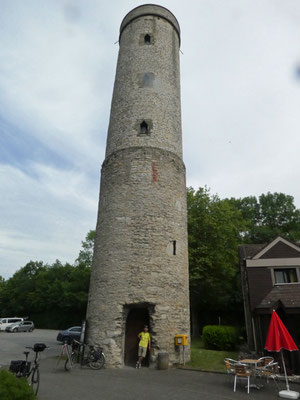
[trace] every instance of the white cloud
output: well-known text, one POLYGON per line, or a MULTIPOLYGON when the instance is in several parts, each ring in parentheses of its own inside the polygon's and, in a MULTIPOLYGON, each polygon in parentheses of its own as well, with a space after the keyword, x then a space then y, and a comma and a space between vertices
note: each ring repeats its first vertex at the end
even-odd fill
MULTIPOLYGON (((37 0, 3 0, 1 4, 0 25, 0 120, 4 120, 7 131, 2 135, 0 159, 1 208, 0 243, 2 252, 0 273, 7 277, 31 259, 53 262, 56 258, 73 263, 86 233, 95 227, 99 186, 99 170, 104 157, 106 137, 118 48, 119 25, 126 13, 140 4, 133 0, 117 0, 113 2, 94 0, 55 1, 44 3, 37 0), (11 161, 7 155, 15 155, 11 161)), ((298 156, 300 119, 299 113, 300 81, 294 71, 300 63, 299 36, 300 1, 294 0, 264 0, 257 2, 250 0, 207 0, 184 3, 177 0, 165 0, 160 3, 171 10, 179 20, 182 32, 181 76, 184 158, 187 168, 187 183, 197 188, 206 185, 222 197, 257 195, 270 191, 280 191, 294 196, 300 208, 300 190, 297 184, 300 160, 298 156)))
POLYGON ((110 85, 106 84, 108 72, 111 67, 110 63, 115 61, 117 50, 97 31, 95 26, 90 27, 84 24, 68 24, 62 16, 62 7, 53 4, 48 15, 48 9, 38 8, 39 18, 34 14, 29 13, 25 5, 18 7, 14 19, 17 29, 18 40, 11 40, 15 25, 10 26, 11 35, 7 35, 2 38, 1 66, 0 85, 4 94, 2 99, 5 114, 12 113, 16 117, 14 122, 20 126, 26 125, 31 135, 36 137, 50 148, 60 152, 67 147, 69 149, 67 157, 75 157, 79 154, 88 154, 93 163, 97 162, 99 154, 103 154, 105 141, 105 129, 108 121, 109 107, 104 110, 104 106, 111 94, 112 77, 110 85))
POLYGON ((282 191, 295 197, 298 207, 300 206, 300 191, 295 184, 295 171, 299 170, 300 164, 297 153, 300 143, 298 132, 300 127, 298 108, 300 97, 300 83, 295 80, 294 70, 299 52, 298 47, 299 26, 291 22, 295 16, 291 10, 300 12, 299 4, 290 1, 287 10, 281 2, 241 2, 231 1, 224 6, 219 2, 202 2, 199 14, 199 27, 193 41, 189 43, 195 24, 191 23, 186 27, 189 31, 183 44, 184 52, 182 59, 184 151, 188 174, 188 184, 198 187, 206 184, 222 196, 258 195, 267 191, 282 191), (221 11, 217 14, 216 5, 221 11))
POLYGON ((96 220, 98 188, 93 186, 88 176, 75 170, 67 171, 36 164, 31 167, 37 177, 32 178, 14 167, 2 165, 0 169, 0 182, 2 195, 0 199, 0 209, 2 210, 0 236, 0 248, 2 255, 0 262, 0 275, 7 276, 11 270, 11 263, 14 262, 13 268, 23 266, 30 260, 40 260, 50 263, 58 259, 64 262, 73 262, 79 253, 81 242, 88 231, 95 228, 96 220))

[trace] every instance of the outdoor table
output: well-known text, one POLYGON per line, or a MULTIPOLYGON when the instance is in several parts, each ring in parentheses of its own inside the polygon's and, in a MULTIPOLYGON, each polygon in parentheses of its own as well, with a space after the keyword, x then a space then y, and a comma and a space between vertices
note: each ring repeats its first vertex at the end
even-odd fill
POLYGON ((245 364, 248 364, 251 368, 255 368, 256 367, 258 362, 259 362, 259 359, 243 359, 238 361, 245 364))
MULTIPOLYGON (((245 364, 246 364, 250 367, 252 371, 255 371, 255 367, 256 368, 259 361, 259 359, 243 359, 238 361, 242 363, 245 364)), ((251 384, 250 383, 250 387, 254 388, 259 389, 263 387, 263 385, 251 384)), ((255 374, 252 375, 255 377, 255 374)))

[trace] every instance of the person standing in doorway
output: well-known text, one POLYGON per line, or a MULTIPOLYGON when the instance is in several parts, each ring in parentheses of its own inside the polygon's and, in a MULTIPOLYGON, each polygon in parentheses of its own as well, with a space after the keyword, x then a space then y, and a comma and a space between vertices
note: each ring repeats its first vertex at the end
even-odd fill
POLYGON ((144 327, 144 330, 138 334, 139 343, 138 354, 138 360, 136 364, 136 368, 141 368, 141 365, 143 360, 146 356, 148 347, 150 353, 151 348, 151 339, 150 335, 148 331, 148 327, 146 324, 144 327))

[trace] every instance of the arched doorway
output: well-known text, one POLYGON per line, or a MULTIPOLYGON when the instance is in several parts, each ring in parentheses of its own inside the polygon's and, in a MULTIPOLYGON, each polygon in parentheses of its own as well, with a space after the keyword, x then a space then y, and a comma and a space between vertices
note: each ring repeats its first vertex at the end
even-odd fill
MULTIPOLYGON (((138 335, 143 329, 145 324, 149 326, 149 313, 147 308, 133 308, 129 311, 126 322, 125 346, 124 359, 125 365, 133 366, 136 364, 138 356, 138 335)), ((147 356, 143 362, 143 365, 149 366, 149 352, 147 352, 147 356)))

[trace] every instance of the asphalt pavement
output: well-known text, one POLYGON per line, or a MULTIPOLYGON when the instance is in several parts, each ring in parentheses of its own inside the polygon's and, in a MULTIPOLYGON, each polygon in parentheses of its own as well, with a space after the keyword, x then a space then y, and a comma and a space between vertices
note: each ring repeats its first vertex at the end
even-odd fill
POLYGON ((51 357, 60 354, 61 347, 60 343, 56 341, 58 331, 54 330, 40 329, 36 329, 32 332, 19 332, 15 333, 5 332, 0 332, 0 365, 9 365, 11 360, 23 359, 26 346, 32 346, 36 343, 44 343, 50 348, 43 351, 42 357, 51 357))
MULTIPOLYGON (((92 370, 87 367, 80 368, 77 364, 70 372, 64 371, 64 361, 59 358, 62 346, 56 340, 57 331, 43 330, 36 330, 31 333, 0 333, 0 365, 9 365, 11 359, 22 359, 25 346, 40 342, 47 344, 50 348, 41 353, 40 366, 40 385, 38 400, 94 400, 98 398, 102 400, 131 400, 135 399, 152 400, 230 400, 234 399, 239 400, 253 398, 257 400, 277 399, 278 391, 272 380, 268 383, 263 381, 264 387, 259 390, 253 388, 248 396, 244 381, 239 384, 236 393, 233 392, 233 378, 223 374, 177 369, 160 370, 145 368, 138 369, 126 367, 121 369, 110 369, 92 370)), ((300 391, 300 385, 291 383, 291 390, 300 391)), ((284 382, 281 382, 281 389, 285 389, 284 382)))
MULTIPOLYGON (((278 391, 272 380, 268 383, 263 381, 264 387, 259 390, 253 388, 248 396, 245 386, 245 381, 240 382, 235 393, 233 391, 233 379, 225 374, 211 373, 177 369, 160 370, 146 368, 138 369, 126 367, 121 369, 110 369, 92 370, 87 367, 80 368, 78 365, 69 372, 65 371, 63 362, 57 364, 57 359, 45 359, 41 364, 41 380, 38 400, 63 400, 67 399, 78 400, 93 400, 97 398, 104 400, 131 400, 135 399, 152 400, 237 400, 253 398, 256 400, 277 399, 278 391)), ((291 384, 291 389, 299 391, 300 386, 296 384, 291 384)), ((284 383, 281 383, 282 389, 284 389, 284 383)))

